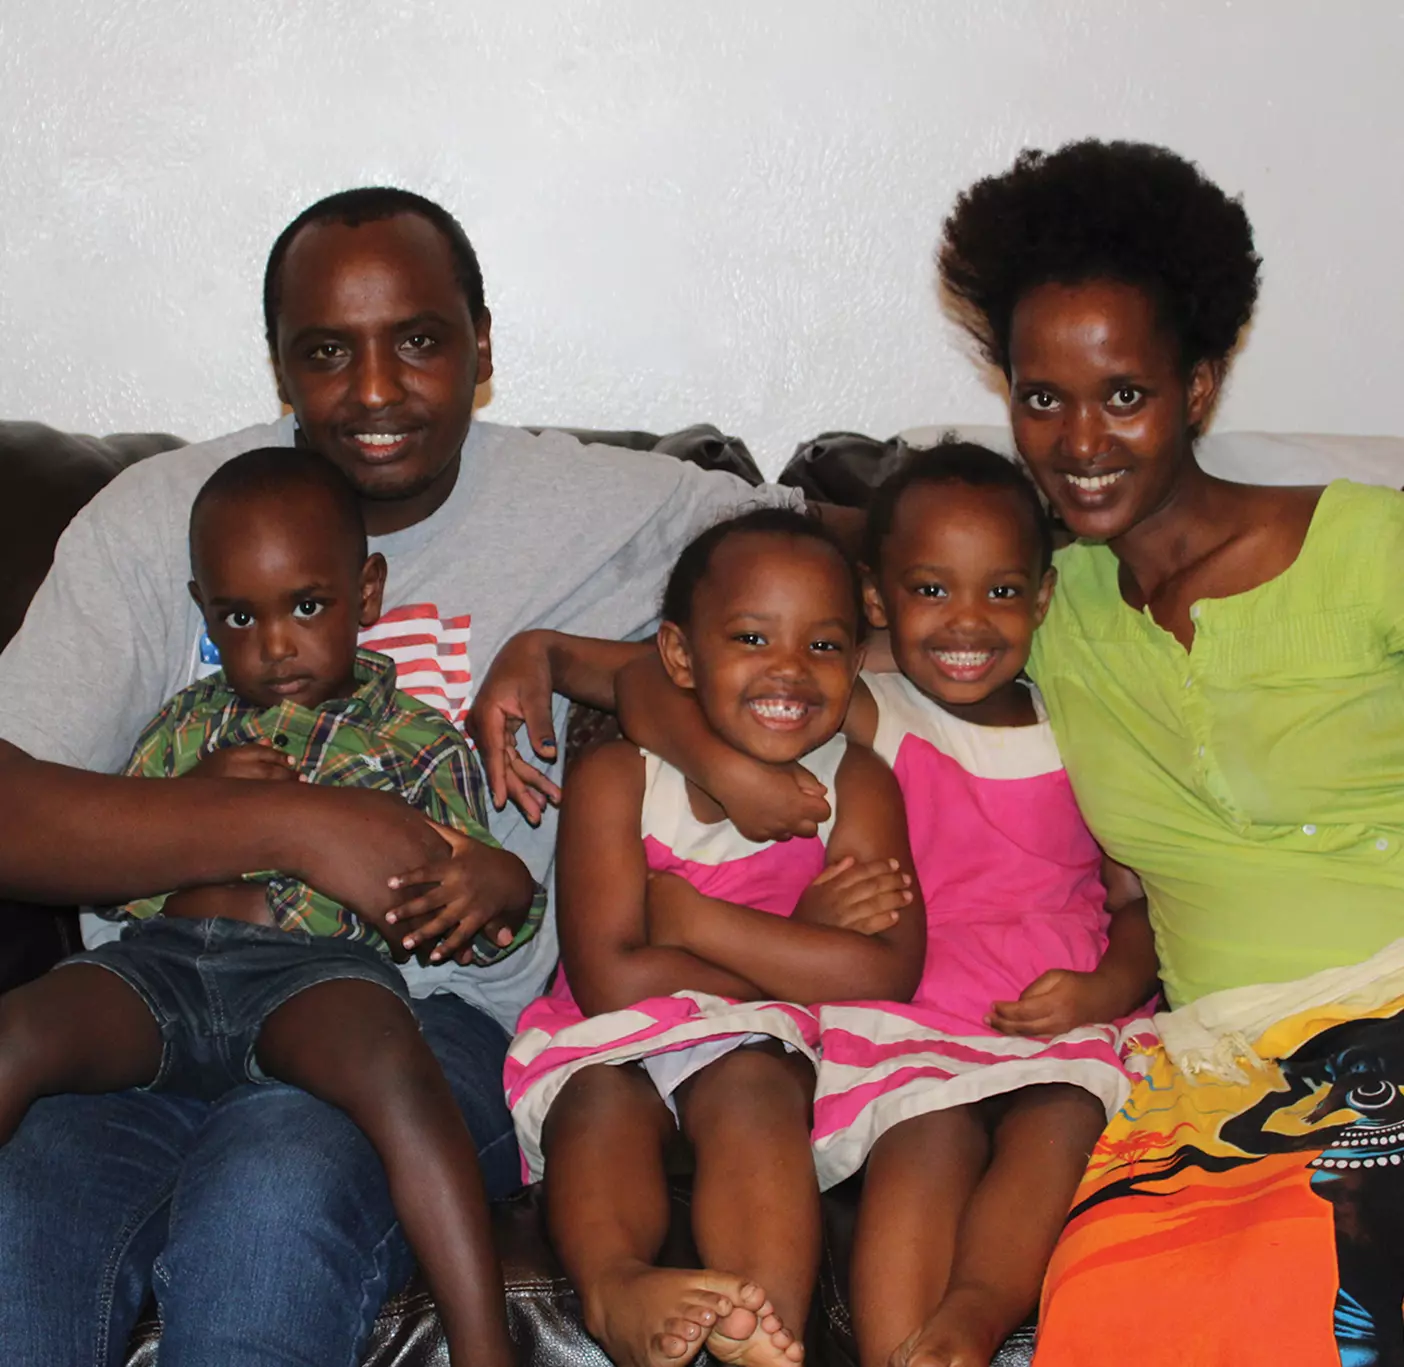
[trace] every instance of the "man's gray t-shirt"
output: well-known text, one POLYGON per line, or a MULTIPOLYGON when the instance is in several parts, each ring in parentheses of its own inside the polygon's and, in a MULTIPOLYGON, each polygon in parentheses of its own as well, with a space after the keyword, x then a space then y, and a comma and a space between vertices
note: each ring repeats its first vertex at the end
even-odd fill
MULTIPOLYGON (((371 541, 389 565, 384 615, 361 639, 397 660, 401 686, 462 722, 474 685, 510 636, 533 627, 618 639, 643 636, 655 619, 663 584, 683 544, 695 533, 735 509, 760 502, 802 506, 798 492, 746 483, 669 457, 582 444, 568 436, 474 422, 464 445, 460 475, 446 503, 422 523, 371 541)), ((59 542, 54 564, 16 637, 0 657, 0 736, 36 758, 113 773, 121 767, 141 729, 173 693, 215 666, 200 616, 189 595, 188 518, 193 496, 214 469, 243 450, 294 442, 295 423, 290 418, 150 458, 120 475, 77 515, 59 542)), ((498 966, 404 966, 413 994, 422 996, 446 987, 493 1014, 507 1029, 542 987, 558 955, 553 906, 537 939, 498 966)), ((556 813, 533 830, 512 806, 492 819, 493 834, 550 887, 556 813)), ((115 933, 110 923, 88 916, 83 929, 89 943, 115 933)), ((563 739, 565 704, 557 700, 555 726, 563 739)))

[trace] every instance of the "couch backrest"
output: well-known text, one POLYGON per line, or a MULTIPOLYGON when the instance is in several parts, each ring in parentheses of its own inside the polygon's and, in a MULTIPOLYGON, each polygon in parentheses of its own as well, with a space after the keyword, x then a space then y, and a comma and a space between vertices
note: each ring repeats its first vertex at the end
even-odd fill
POLYGON ((154 453, 184 445, 182 439, 166 434, 122 435, 101 438, 63 433, 34 422, 0 422, 0 650, 19 627, 29 602, 51 565, 55 543, 73 516, 121 469, 154 453))

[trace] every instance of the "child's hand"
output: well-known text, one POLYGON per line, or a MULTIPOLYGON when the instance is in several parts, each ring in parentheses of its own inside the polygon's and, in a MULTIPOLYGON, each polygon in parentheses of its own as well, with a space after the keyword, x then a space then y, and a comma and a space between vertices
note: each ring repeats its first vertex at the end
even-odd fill
POLYGON ((396 933, 402 933, 399 942, 406 951, 439 940, 429 955, 430 964, 453 958, 462 964, 472 960, 471 939, 481 930, 500 946, 509 945, 527 916, 536 888, 523 862, 507 851, 481 843, 458 831, 431 821, 430 825, 450 845, 449 859, 412 870, 389 880, 390 887, 416 893, 385 914, 383 932, 393 944, 396 933))
POLYGON ((779 767, 762 763, 737 754, 735 766, 708 786, 709 790, 735 827, 746 839, 758 843, 787 840, 793 837, 809 838, 817 835, 819 825, 830 816, 827 788, 798 762, 779 767))
POLYGON ((220 748, 202 760, 181 777, 299 781, 301 777, 296 768, 296 761, 267 742, 260 742, 220 748))
POLYGON ((880 860, 860 865, 851 857, 846 857, 827 868, 812 882, 801 897, 793 914, 795 920, 871 935, 890 929, 898 921, 900 909, 912 901, 911 876, 902 871, 897 859, 880 860))
POLYGON ((1125 989, 1120 983, 1098 972, 1080 972, 1069 970, 1052 970, 1041 975, 1023 990, 1016 1002, 994 1002, 987 1023, 1002 1034, 1051 1038, 1088 1024, 1108 1023, 1126 1014, 1125 989))

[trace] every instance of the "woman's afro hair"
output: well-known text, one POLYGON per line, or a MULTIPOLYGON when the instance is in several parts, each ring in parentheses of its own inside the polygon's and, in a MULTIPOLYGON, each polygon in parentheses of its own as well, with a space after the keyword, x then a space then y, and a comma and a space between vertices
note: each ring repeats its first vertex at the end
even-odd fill
POLYGON ((1190 162, 1163 147, 1131 142, 1086 140, 1053 151, 1025 150, 1008 172, 981 180, 961 195, 946 222, 938 254, 941 281, 985 356, 1008 375, 1011 316, 1028 291, 1046 283, 1075 284, 1105 278, 1148 289, 1179 348, 1182 368, 1226 358, 1251 315, 1258 292, 1260 257, 1255 254, 1251 226, 1239 200, 1229 197, 1190 162))

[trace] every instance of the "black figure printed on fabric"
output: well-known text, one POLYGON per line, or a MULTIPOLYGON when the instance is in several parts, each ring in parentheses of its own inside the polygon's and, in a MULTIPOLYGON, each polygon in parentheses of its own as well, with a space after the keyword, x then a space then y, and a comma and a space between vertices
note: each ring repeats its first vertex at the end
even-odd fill
POLYGON ((1404 1076, 1404 1015, 1348 1022, 1329 1028, 1302 1045, 1279 1065, 1288 1091, 1273 1091, 1248 1110, 1226 1122, 1219 1133, 1225 1141, 1254 1154, 1313 1151, 1311 1191, 1333 1206, 1339 1284, 1334 1307, 1334 1331, 1343 1367, 1404 1367, 1404 1076), (1266 1128, 1274 1117, 1324 1088, 1326 1092, 1303 1120, 1312 1125, 1338 1113, 1354 1112, 1356 1118, 1290 1135, 1266 1128))

